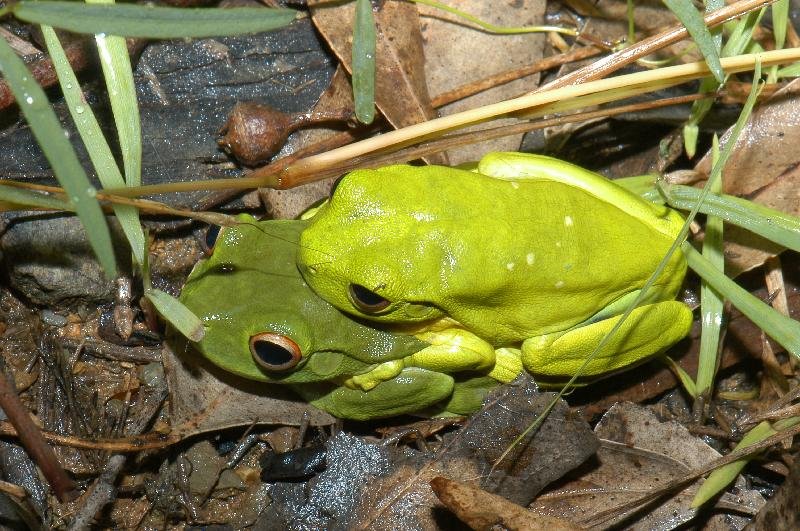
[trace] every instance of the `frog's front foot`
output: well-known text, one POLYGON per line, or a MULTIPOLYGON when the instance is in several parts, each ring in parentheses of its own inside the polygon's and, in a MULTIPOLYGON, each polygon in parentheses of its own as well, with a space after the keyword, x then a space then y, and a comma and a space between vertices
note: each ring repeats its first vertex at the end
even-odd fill
POLYGON ((680 301, 666 301, 636 307, 608 342, 583 366, 587 359, 616 324, 620 316, 611 317, 562 332, 554 333, 531 338, 522 344, 522 361, 527 371, 535 375, 541 375, 554 383, 568 379, 582 369, 582 376, 592 377, 615 371, 640 362, 663 351, 687 335, 691 327, 693 318, 691 310, 680 301))

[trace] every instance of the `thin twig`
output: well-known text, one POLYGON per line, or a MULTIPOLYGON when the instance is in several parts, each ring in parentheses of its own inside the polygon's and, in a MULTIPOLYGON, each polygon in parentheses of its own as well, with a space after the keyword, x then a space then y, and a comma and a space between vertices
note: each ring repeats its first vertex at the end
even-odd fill
POLYGON ((60 501, 64 502, 73 500, 78 494, 73 480, 69 477, 57 458, 53 450, 47 443, 40 430, 33 422, 28 411, 22 403, 17 394, 14 386, 4 371, 0 373, 0 406, 15 429, 22 445, 40 469, 60 501))

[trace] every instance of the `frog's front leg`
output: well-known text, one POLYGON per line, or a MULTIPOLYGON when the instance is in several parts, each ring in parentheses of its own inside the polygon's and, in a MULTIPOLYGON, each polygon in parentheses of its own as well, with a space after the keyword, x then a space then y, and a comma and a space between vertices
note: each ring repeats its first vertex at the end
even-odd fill
POLYGON ((387 417, 416 412, 451 397, 454 387, 454 381, 451 376, 414 367, 410 367, 402 370, 396 377, 378 384, 368 392, 342 386, 332 387, 328 383, 293 385, 293 389, 307 401, 315 406, 328 412, 337 417, 358 420, 387 417))
POLYGON ((377 365, 367 372, 353 376, 344 382, 347 387, 367 391, 384 381, 396 377, 405 367, 417 367, 440 373, 451 374, 467 371, 484 372, 497 381, 506 382, 513 380, 523 368, 517 352, 512 349, 500 349, 496 351, 492 345, 474 334, 459 328, 449 328, 443 330, 423 332, 415 335, 419 339, 426 342, 430 345, 402 359, 389 361, 377 365))
MULTIPOLYGON (((666 349, 687 335, 692 325, 692 311, 680 301, 664 301, 637 307, 623 323, 613 336, 593 358, 582 372, 583 376, 597 376, 635 364, 666 349)), ((554 383, 568 379, 578 371, 592 352, 619 320, 621 316, 617 315, 578 326, 567 331, 548 334, 527 339, 522 346, 522 360, 526 370, 536 375, 541 375, 554 383)))

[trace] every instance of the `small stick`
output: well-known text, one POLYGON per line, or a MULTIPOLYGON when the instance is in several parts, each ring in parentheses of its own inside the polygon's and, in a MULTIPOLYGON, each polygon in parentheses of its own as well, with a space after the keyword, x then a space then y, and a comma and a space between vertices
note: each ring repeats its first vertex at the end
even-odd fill
POLYGON ((70 501, 76 498, 78 494, 74 482, 67 474, 59 462, 53 450, 46 442, 41 431, 33 422, 28 411, 22 403, 17 394, 14 386, 4 372, 0 372, 0 406, 15 429, 22 445, 33 460, 38 466, 53 489, 59 501, 64 502, 70 501))

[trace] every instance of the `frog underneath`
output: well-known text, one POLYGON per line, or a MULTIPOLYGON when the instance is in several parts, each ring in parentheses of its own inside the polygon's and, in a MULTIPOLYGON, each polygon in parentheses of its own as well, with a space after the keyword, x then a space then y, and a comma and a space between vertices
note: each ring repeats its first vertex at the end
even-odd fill
MULTIPOLYGON (((394 334, 359 322, 345 315, 315 295, 300 276, 295 263, 295 254, 300 233, 308 221, 255 221, 251 216, 239 216, 239 225, 222 229, 211 256, 196 265, 182 291, 181 301, 201 319, 205 327, 205 338, 194 346, 210 361, 227 371, 248 379, 289 386, 310 403, 338 417, 362 420, 425 411, 429 414, 457 413, 465 414, 478 409, 487 393, 501 382, 513 379, 521 370, 518 354, 510 350, 499 351, 500 363, 462 375, 422 367, 414 362, 419 352, 442 351, 437 346, 410 335, 394 334), (393 376, 386 376, 386 367, 391 368, 393 376)), ((448 355, 459 357, 462 351, 450 349, 448 355)), ((469 348, 469 338, 464 335, 465 348, 469 348)), ((483 341, 472 341, 482 347, 483 341)))

